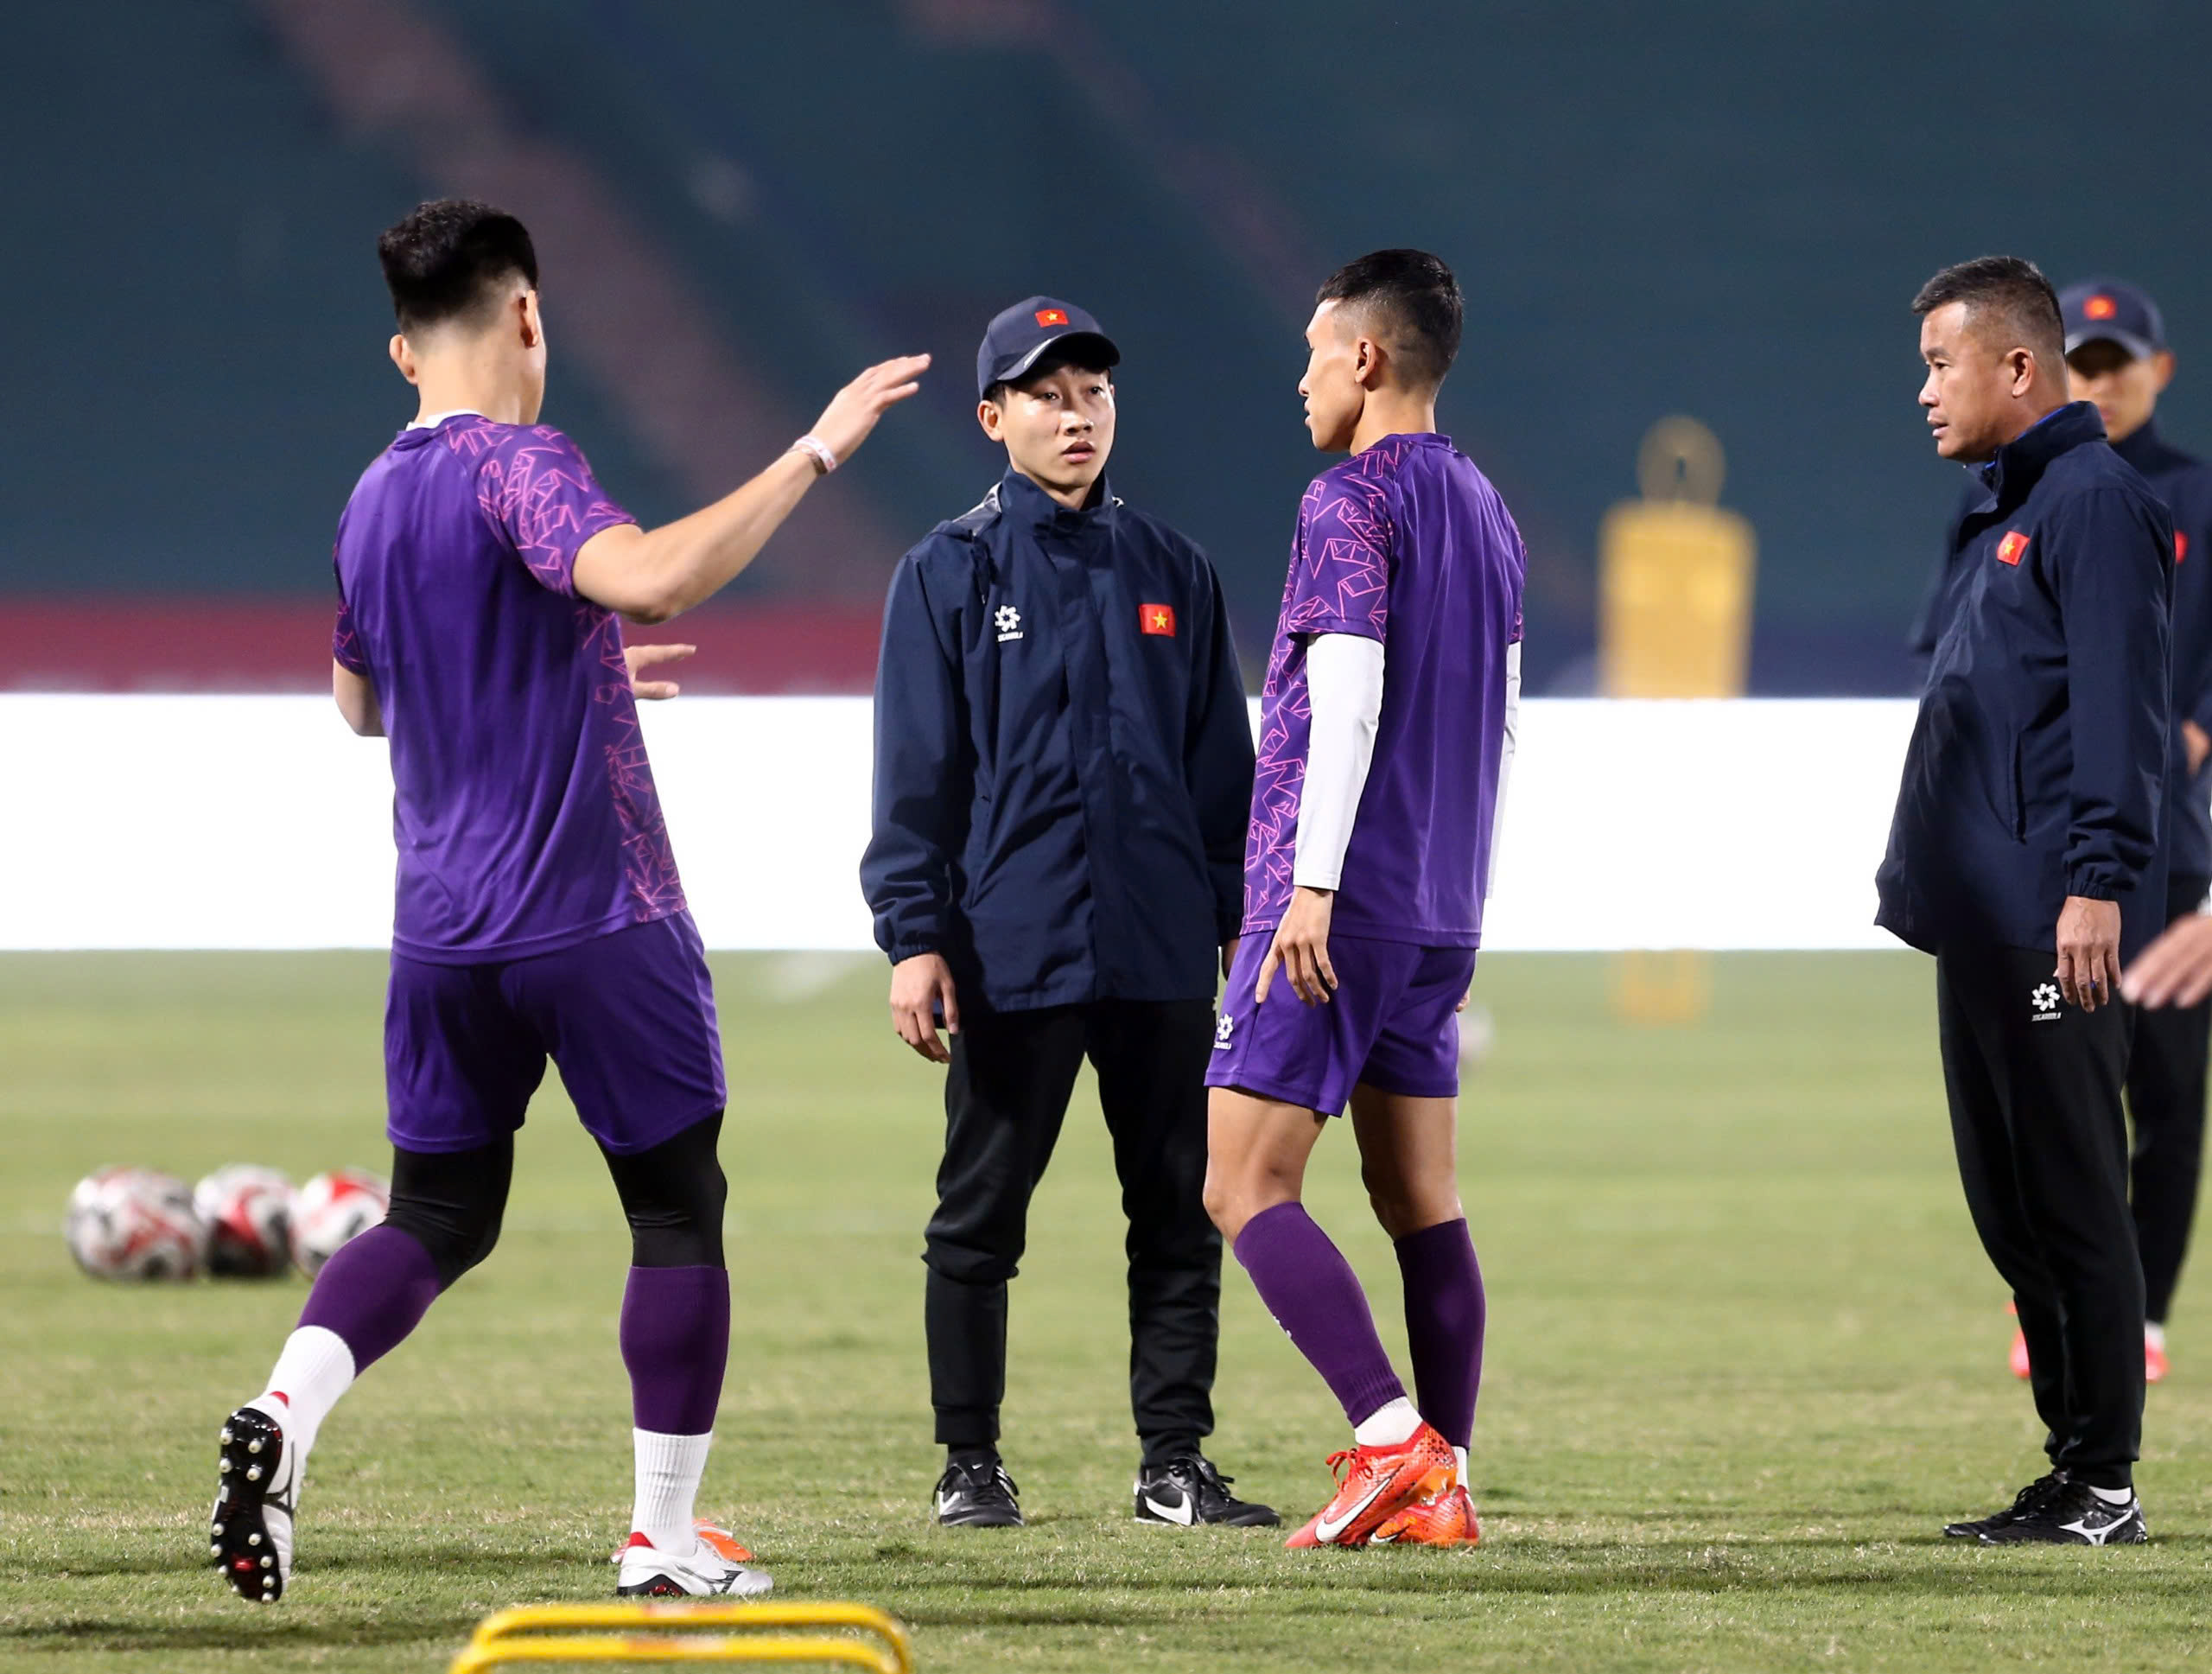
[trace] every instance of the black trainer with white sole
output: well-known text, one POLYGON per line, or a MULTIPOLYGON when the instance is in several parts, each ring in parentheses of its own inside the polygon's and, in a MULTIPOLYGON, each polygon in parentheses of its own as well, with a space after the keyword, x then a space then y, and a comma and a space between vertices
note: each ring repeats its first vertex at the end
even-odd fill
POLYGON ((1018 1503, 1018 1488, 998 1460, 989 1459, 950 1463, 935 1489, 934 1512, 936 1522, 942 1526, 1019 1527, 1024 1524, 1018 1503))
POLYGON ((1277 1526, 1281 1519, 1273 1507, 1237 1499, 1228 1490, 1234 1479, 1224 1476, 1201 1454, 1192 1452, 1141 1467, 1133 1488, 1135 1517, 1141 1522, 1183 1526, 1211 1524, 1242 1527, 1277 1526))
POLYGON ((2125 1502, 2112 1502, 2085 1483, 2069 1481, 2023 1515, 1979 1537, 1982 1544, 2052 1544, 2102 1546, 2145 1544, 2149 1538, 2139 1500, 2131 1492, 2125 1502))
POLYGON ((258 1603, 276 1603, 285 1591, 292 1560, 294 1521, 300 1474, 278 1421, 255 1406, 240 1407, 226 1423, 219 1436, 219 1493, 210 1518, 209 1551, 213 1565, 239 1596, 258 1603))
POLYGON ((1948 1538, 1976 1540, 2035 1511, 2046 1500, 2063 1489, 2069 1479, 2063 1470, 2051 1472, 2021 1489, 2011 1506, 1980 1518, 1955 1522, 1946 1524, 1942 1532, 1948 1538))

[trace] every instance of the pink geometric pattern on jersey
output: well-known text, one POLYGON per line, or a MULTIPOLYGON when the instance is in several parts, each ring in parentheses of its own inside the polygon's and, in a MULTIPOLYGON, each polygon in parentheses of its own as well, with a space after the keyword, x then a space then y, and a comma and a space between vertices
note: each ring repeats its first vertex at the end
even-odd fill
POLYGON ((1380 640, 1386 638, 1392 525, 1388 483, 1412 442, 1394 436, 1325 473, 1310 485, 1301 502, 1279 621, 1262 691, 1262 716, 1245 862, 1245 928, 1254 929, 1279 921, 1290 898, 1311 719, 1302 635, 1346 631, 1380 640))
POLYGON ((573 569, 579 549, 601 529, 634 519, 603 495, 580 449, 566 436, 550 426, 515 427, 463 417, 446 423, 440 431, 453 451, 474 463, 479 504, 488 519, 505 533, 524 563, 544 587, 563 596, 575 596, 573 569))
POLYGON ((639 923, 667 916, 684 908, 685 900, 639 722, 634 693, 626 662, 619 621, 613 613, 588 601, 580 601, 576 616, 587 648, 604 678, 593 688, 593 702, 608 706, 615 738, 604 749, 613 802, 620 828, 623 872, 632 895, 634 916, 639 923))
POLYGON ((349 606, 341 595, 337 609, 334 627, 332 649, 334 660, 353 674, 365 676, 368 672, 367 662, 359 651, 349 606))

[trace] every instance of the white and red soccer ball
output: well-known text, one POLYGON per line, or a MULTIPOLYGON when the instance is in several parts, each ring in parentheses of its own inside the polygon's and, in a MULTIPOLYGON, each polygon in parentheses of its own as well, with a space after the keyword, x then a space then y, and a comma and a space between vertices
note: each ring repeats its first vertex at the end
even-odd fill
POLYGON ((205 1230, 194 1208, 193 1191, 180 1179, 153 1170, 132 1167, 106 1168, 79 1181, 70 1195, 64 1231, 71 1252, 82 1270, 93 1276, 117 1281, 184 1280, 191 1277, 200 1265, 205 1230))
POLYGON ((291 1224, 293 1260, 310 1279, 340 1246, 382 1221, 389 1206, 390 1184, 379 1176, 359 1170, 336 1170, 316 1174, 298 1189, 294 1200, 291 1224))
POLYGON ((194 1205, 205 1230, 205 1263, 212 1276, 265 1278, 284 1275, 293 1261, 291 1225, 295 1193, 289 1179, 276 1170, 240 1163, 219 1169, 201 1180, 194 1191, 194 1205))

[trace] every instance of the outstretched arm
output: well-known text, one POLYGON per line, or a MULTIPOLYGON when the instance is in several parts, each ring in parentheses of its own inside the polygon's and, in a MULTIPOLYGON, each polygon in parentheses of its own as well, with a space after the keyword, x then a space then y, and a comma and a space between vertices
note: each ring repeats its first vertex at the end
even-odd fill
POLYGON ((577 593, 639 624, 661 623, 699 604, 744 571, 819 476, 852 455, 889 407, 914 395, 930 357, 919 354, 887 361, 868 368, 834 398, 808 436, 829 452, 827 461, 801 442, 731 494, 693 514, 650 531, 626 523, 602 529, 576 553, 573 583, 577 593))

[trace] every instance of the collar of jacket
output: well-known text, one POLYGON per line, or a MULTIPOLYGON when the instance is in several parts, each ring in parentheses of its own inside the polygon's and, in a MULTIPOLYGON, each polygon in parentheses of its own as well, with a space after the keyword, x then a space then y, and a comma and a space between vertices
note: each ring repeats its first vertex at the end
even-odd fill
POLYGON ((2156 461, 2165 451, 2162 440, 2156 432, 2154 419, 2147 418, 2139 427, 2122 439, 2110 443, 2124 461, 2140 471, 2156 461))
POLYGON ((2000 447, 1993 459, 1978 468, 1980 478, 2001 505, 2016 505, 2026 498, 2050 464, 2058 456, 2080 446, 2106 438, 2101 417, 2093 403, 2080 400, 2057 408, 2014 440, 2000 447))
POLYGON ((1085 507, 1071 510, 1061 505, 1033 480, 1010 467, 1001 480, 997 493, 1003 516, 1037 531, 1077 536, 1104 529, 1117 502, 1103 472, 1085 507))

